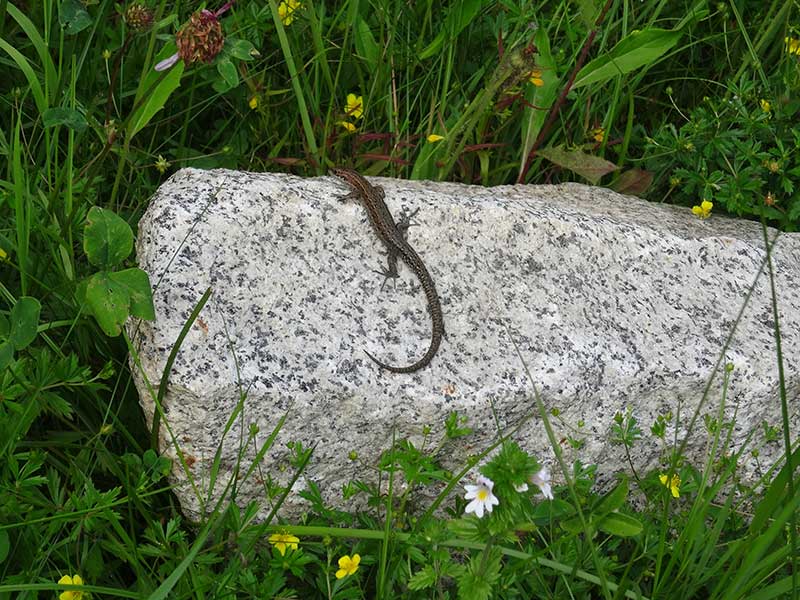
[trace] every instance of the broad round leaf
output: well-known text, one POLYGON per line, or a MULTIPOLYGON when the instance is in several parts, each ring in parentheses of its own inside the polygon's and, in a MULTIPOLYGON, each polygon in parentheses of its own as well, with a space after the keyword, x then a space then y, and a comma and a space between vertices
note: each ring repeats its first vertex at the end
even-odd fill
POLYGON ((45 127, 53 127, 59 125, 65 126, 79 133, 89 127, 85 117, 79 110, 62 107, 53 107, 46 110, 42 116, 43 123, 45 127))
POLYGON ((129 315, 130 297, 127 287, 114 281, 107 272, 99 272, 91 277, 87 285, 86 292, 87 300, 98 323, 107 335, 114 337, 120 334, 122 326, 129 315))
POLYGON ((93 22, 92 18, 86 10, 82 2, 78 0, 65 0, 60 4, 59 16, 59 20, 66 33, 70 35, 76 34, 90 26, 93 22))
POLYGON ((151 321, 155 319, 155 315, 152 297, 152 291, 147 273, 138 268, 132 268, 121 271, 112 273, 109 276, 112 281, 119 285, 124 287, 130 299, 129 311, 132 316, 151 321))
POLYGON ((99 207, 93 207, 88 214, 84 232, 84 250, 91 264, 106 269, 121 263, 131 252, 133 247, 133 234, 129 225, 121 218, 113 212, 99 207))
POLYGON ((41 307, 40 303, 37 299, 30 297, 21 297, 13 307, 10 314, 10 325, 9 340, 14 346, 17 351, 21 350, 30 344, 36 337, 41 307))
POLYGON ((606 533, 620 537, 630 537, 638 535, 643 530, 643 526, 641 522, 633 517, 620 513, 612 513, 599 521, 598 528, 606 533))
POLYGON ((2 372, 6 367, 12 363, 14 354, 14 348, 13 344, 9 341, 0 342, 0 372, 2 372))

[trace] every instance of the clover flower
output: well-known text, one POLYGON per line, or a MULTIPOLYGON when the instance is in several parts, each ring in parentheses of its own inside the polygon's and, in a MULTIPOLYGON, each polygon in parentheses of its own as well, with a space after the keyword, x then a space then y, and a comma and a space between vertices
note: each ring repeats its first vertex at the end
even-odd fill
POLYGON ((223 7, 213 13, 205 9, 194 13, 186 24, 180 29, 176 35, 177 52, 155 66, 155 71, 165 71, 182 59, 187 66, 198 61, 210 64, 224 47, 224 35, 218 18, 231 7, 235 0, 229 0, 223 7))

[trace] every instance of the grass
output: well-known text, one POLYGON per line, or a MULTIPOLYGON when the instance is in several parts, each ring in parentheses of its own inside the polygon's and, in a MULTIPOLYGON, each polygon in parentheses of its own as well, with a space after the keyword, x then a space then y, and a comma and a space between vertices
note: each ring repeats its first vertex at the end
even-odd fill
MULTIPOLYGON (((680 417, 690 436, 707 435, 710 449, 703 466, 683 461, 683 440, 669 438, 680 416, 664 415, 653 424, 639 424, 632 412, 609 417, 608 433, 631 454, 640 444, 662 444, 663 468, 651 473, 620 473, 617 485, 601 495, 594 489, 594 466, 559 462, 553 501, 543 500, 541 485, 516 492, 542 466, 513 443, 513 431, 498 432, 496 457, 487 462, 488 448, 456 474, 441 469, 436 454, 472 430, 458 414, 447 417, 444 436, 425 450, 399 438, 384 454, 379 476, 393 483, 387 496, 373 479, 354 481, 344 493, 365 495, 372 510, 349 514, 326 505, 314 486, 304 493, 314 509, 301 524, 255 523, 256 507, 219 504, 199 525, 186 522, 165 478, 171 465, 160 455, 141 413, 127 362, 133 350, 120 328, 128 316, 151 318, 150 283, 132 261, 133 232, 149 198, 166 176, 181 167, 281 170, 313 177, 333 165, 350 165, 367 174, 494 184, 586 181, 687 208, 712 202, 711 216, 725 212, 795 232, 800 221, 799 165, 800 55, 796 4, 784 2, 617 2, 589 3, 457 0, 444 7, 432 2, 305 2, 287 19, 287 4, 273 0, 205 7, 219 12, 219 26, 206 22, 206 40, 225 37, 224 48, 189 46, 212 61, 153 68, 176 51, 175 34, 201 5, 31 0, 23 4, 0 0, 0 118, 0 520, 0 598, 57 597, 192 598, 356 598, 797 598, 797 438, 790 428, 777 296, 770 259, 764 262, 772 292, 782 423, 769 425, 740 452, 757 455, 762 444, 781 444, 787 457, 753 487, 740 483, 727 435, 734 423, 724 420, 725 397, 702 399, 717 406, 717 418, 680 417), (461 477, 478 464, 502 502, 483 519, 465 515, 461 477), (432 504, 411 510, 420 489, 443 488, 432 504), (297 537, 297 547, 264 542, 275 534, 297 537), (62 577, 76 575, 83 584, 69 592, 62 577), (342 557, 350 575, 335 577, 342 557)), ((298 475, 313 456, 313 449, 294 444, 292 466, 298 475)), ((721 348, 715 371, 726 391, 731 377, 721 348)), ((289 491, 269 483, 264 491, 279 502, 289 491)), ((540 404, 538 418, 552 419, 540 404)))

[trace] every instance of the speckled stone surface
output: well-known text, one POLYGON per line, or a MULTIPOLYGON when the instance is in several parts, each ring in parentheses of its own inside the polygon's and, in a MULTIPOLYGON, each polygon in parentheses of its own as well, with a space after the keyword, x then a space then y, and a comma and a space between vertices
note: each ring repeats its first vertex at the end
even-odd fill
MULTIPOLYGON (((364 355, 363 348, 391 364, 407 364, 424 354, 429 342, 430 320, 419 283, 403 264, 397 286, 381 289, 385 253, 358 204, 337 202, 344 186, 330 177, 306 179, 284 175, 184 169, 169 179, 155 195, 139 226, 136 252, 154 287, 156 322, 129 322, 128 330, 139 347, 141 369, 132 367, 146 417, 151 423, 155 409, 144 378, 156 390, 170 350, 199 298, 209 286, 214 292, 185 339, 170 375, 163 409, 171 432, 160 426, 161 449, 174 460, 172 480, 187 516, 195 519, 230 480, 239 453, 245 457, 236 481, 237 501, 263 500, 263 517, 270 509, 264 480, 290 481, 288 441, 316 449, 295 490, 316 482, 328 502, 351 509, 360 499, 342 500, 342 485, 355 478, 373 481, 375 461, 394 436, 421 443, 423 428, 430 425, 435 440, 449 411, 465 414, 476 432, 445 447, 441 460, 454 470, 497 437, 495 415, 506 430, 536 412, 531 386, 509 336, 513 336, 548 409, 559 409, 556 436, 583 441, 580 450, 564 446, 568 459, 597 464, 602 477, 629 470, 622 448, 609 442, 613 414, 630 407, 646 435, 633 449, 636 469, 655 468, 664 449, 648 433, 658 413, 679 415, 678 438, 686 437, 686 425, 766 254, 759 225, 715 216, 703 222, 684 209, 648 203, 603 189, 578 185, 485 187, 379 179, 393 214, 420 209, 408 238, 427 264, 441 295, 447 335, 430 366, 410 376, 382 372, 364 355), (261 467, 244 477, 254 454, 285 413, 286 422, 261 467), (212 465, 220 445, 220 471, 209 497, 212 465), (244 394, 241 412, 225 437, 226 425, 244 394)), ((757 464, 746 452, 739 473, 752 481, 780 455, 780 443, 764 443, 761 423, 781 424, 768 279, 761 275, 724 359, 735 364, 725 414, 729 420, 737 410, 730 453, 754 430, 752 444, 762 452, 757 464)), ((800 346, 800 235, 782 234, 773 255, 781 309, 782 340, 793 428, 797 432, 800 346)), ((515 438, 552 466, 552 454, 539 416, 534 416, 515 438)), ((700 465, 709 438, 700 420, 689 437, 688 452, 700 465)), ((296 493, 290 493, 283 515, 295 517, 308 506, 296 493)), ((715 379, 702 413, 718 411, 721 383, 715 379)))

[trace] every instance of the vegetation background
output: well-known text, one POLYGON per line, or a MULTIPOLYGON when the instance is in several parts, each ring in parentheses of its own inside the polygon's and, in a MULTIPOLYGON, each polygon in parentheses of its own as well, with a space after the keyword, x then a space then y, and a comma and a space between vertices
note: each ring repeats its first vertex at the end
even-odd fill
MULTIPOLYGON (((784 420, 764 427, 764 443, 782 444, 788 458, 752 489, 737 482, 736 457, 759 446, 730 450, 724 435, 735 423, 710 418, 689 434, 709 436, 709 461, 699 469, 682 462, 679 440, 670 440, 671 414, 642 429, 632 414, 615 415, 608 433, 628 450, 641 443, 662 443, 665 452, 662 472, 620 474, 619 485, 601 497, 592 490, 592 466, 565 466, 555 500, 541 500, 542 482, 515 496, 519 476, 540 473, 537 462, 501 436, 502 451, 481 469, 504 502, 484 518, 464 514, 464 499, 445 500, 451 518, 409 513, 407 501, 417 487, 440 481, 453 491, 461 476, 438 469, 435 454, 402 441, 387 451, 378 473, 412 482, 405 495, 381 494, 374 480, 357 481, 345 494, 367 493, 376 512, 350 515, 324 506, 313 488, 308 494, 315 511, 301 524, 254 523, 252 507, 219 506, 203 524, 185 523, 164 477, 171 467, 158 453, 142 417, 128 367, 129 341, 120 327, 129 315, 151 319, 150 284, 131 256, 133 231, 153 191, 178 167, 281 170, 311 177, 341 164, 371 175, 452 180, 486 185, 581 180, 690 209, 701 219, 725 212, 795 232, 799 223, 800 51, 796 2, 755 0, 553 1, 241 0, 220 6, 131 0, 0 0, 0 597, 296 598, 773 598, 798 597, 796 433, 789 431, 780 346, 776 355, 784 420), (633 490, 646 500, 644 508, 634 512, 627 500, 633 490)), ((440 445, 471 430, 453 414, 440 445)), ((296 444, 294 466, 299 472, 312 454, 296 444)), ((264 494, 279 498, 285 491, 271 487, 264 494)))

